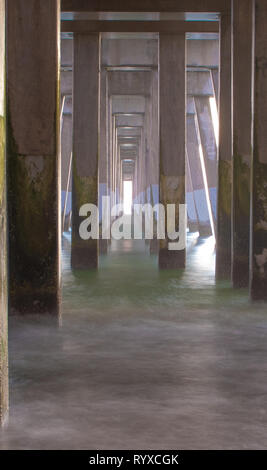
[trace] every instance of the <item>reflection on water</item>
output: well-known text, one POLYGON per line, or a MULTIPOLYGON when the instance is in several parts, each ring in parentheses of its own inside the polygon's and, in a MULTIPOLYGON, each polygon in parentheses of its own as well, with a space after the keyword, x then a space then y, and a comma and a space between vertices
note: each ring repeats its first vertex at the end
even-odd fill
POLYGON ((11 410, 9 424, 0 434, 0 449, 14 448, 61 449, 102 449, 131 448, 135 449, 224 448, 266 448, 267 401, 266 386, 267 376, 266 305, 251 306, 246 291, 233 291, 228 283, 214 284, 214 248, 212 239, 196 239, 193 234, 189 236, 187 270, 179 272, 157 270, 157 257, 148 255, 148 246, 142 241, 113 242, 108 256, 101 258, 99 272, 72 272, 70 268, 70 241, 65 234, 63 241, 63 294, 62 327, 56 328, 47 317, 10 318, 10 366, 11 410))
POLYGON ((77 301, 76 293, 79 294, 79 310, 84 307, 87 315, 88 311, 106 315, 108 311, 116 309, 124 314, 126 309, 138 306, 142 309, 142 313, 146 311, 153 312, 155 308, 160 312, 163 307, 172 310, 175 306, 183 307, 188 302, 190 307, 195 300, 198 305, 202 298, 209 304, 214 295, 214 265, 215 259, 213 238, 198 240, 191 234, 188 241, 188 258, 186 271, 159 271, 157 265, 157 256, 149 256, 149 246, 142 241, 127 240, 118 242, 113 240, 109 255, 100 258, 100 267, 98 272, 72 272, 70 268, 69 243, 65 238, 63 259, 64 275, 64 315, 72 314, 72 310, 77 301))

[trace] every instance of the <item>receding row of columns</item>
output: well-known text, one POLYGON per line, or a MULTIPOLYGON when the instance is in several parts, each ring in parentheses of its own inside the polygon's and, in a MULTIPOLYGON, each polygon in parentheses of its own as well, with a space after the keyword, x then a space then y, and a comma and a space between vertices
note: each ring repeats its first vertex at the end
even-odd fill
MULTIPOLYGON (((81 220, 79 213, 80 207, 87 202, 95 203, 98 198, 98 162, 99 136, 100 132, 98 111, 101 79, 99 62, 100 48, 99 36, 95 34, 74 34, 74 113, 73 178, 72 265, 75 269, 97 267, 98 253, 98 240, 81 240, 79 233, 79 227, 81 220), (91 83, 94 88, 88 87, 87 83, 91 83), (85 57, 91 57, 90 61, 86 61, 85 57)), ((176 205, 178 219, 179 215, 179 204, 185 204, 185 48, 185 34, 160 34, 160 166, 161 170, 160 179, 160 202, 165 205, 172 203, 176 205), (177 81, 173 83, 173 76, 177 77, 177 81)), ((141 72, 113 72, 113 76, 109 81, 109 88, 108 93, 118 96, 119 91, 123 96, 127 91, 130 95, 140 93, 141 97, 146 95, 145 102, 151 102, 151 94, 148 100, 148 90, 151 86, 151 74, 147 71, 141 72)), ((111 170, 110 190, 115 196, 113 203, 119 203, 120 168, 119 143, 116 122, 116 117, 112 112, 111 135, 111 152, 109 159, 111 170)), ((185 250, 172 253, 168 250, 168 240, 161 242, 159 254, 159 266, 163 268, 180 268, 185 266, 185 250)), ((143 181, 146 173, 146 152, 151 141, 146 134, 142 134, 141 141, 142 150, 139 154, 139 169, 138 180, 143 181)), ((148 122, 154 118, 147 110, 148 122)), ((145 184, 141 184, 144 194, 145 184)), ((142 194, 140 199, 147 199, 142 194)), ((144 129, 146 133, 148 124, 144 129)), ((138 202, 147 202, 143 200, 138 202)))
MULTIPOLYGON (((118 137, 120 132, 126 132, 125 139, 134 138, 127 136, 129 125, 135 128, 137 116, 128 113, 133 112, 133 96, 142 99, 145 104, 143 112, 146 120, 139 125, 144 126, 145 133, 138 145, 141 159, 135 161, 135 202, 159 202, 154 190, 158 185, 158 168, 159 164, 157 147, 158 131, 157 121, 158 103, 158 66, 107 67, 102 65, 101 70, 101 93, 100 143, 99 198, 99 206, 101 210, 101 196, 110 191, 113 203, 121 202, 122 186, 120 158, 118 158, 118 152, 122 155, 121 149, 123 150, 122 138, 118 137), (105 145, 109 138, 106 131, 108 119, 112 124, 111 141, 111 155, 108 154, 109 145, 105 145), (121 113, 113 112, 114 104, 118 98, 122 103, 121 113), (107 164, 111 164, 112 178, 108 182, 109 174, 107 170, 107 164), (109 100, 108 112, 104 108, 109 100), (147 181, 147 176, 152 177, 151 181, 147 181), (135 93, 143 93, 139 97, 135 93)), ((216 216, 216 210, 212 191, 216 190, 216 147, 209 108, 209 96, 214 96, 214 91, 217 87, 214 78, 215 73, 208 69, 187 72, 188 86, 189 100, 193 102, 194 111, 192 117, 189 111, 187 122, 187 145, 194 182, 194 191, 199 188, 196 192, 196 210, 199 215, 195 229, 199 230, 202 235, 209 235, 215 232, 214 223, 216 216), (204 164, 207 174, 207 183, 205 187, 200 160, 200 148, 204 150, 204 164), (205 122, 208 118, 211 132, 209 136, 206 136, 205 122), (197 172, 195 167, 197 163, 199 167, 197 172), (211 140, 213 140, 213 150, 211 146, 211 140)), ((100 253, 107 253, 107 244, 105 240, 100 240, 100 253)), ((83 267, 87 266, 85 257, 83 267)), ((136 158, 136 154, 129 156, 136 158)), ((174 267, 178 266, 174 262, 174 267)))
MULTIPOLYGON (((10 244, 13 255, 10 261, 10 276, 11 308, 27 311, 28 292, 33 284, 37 298, 34 302, 36 311, 58 310, 59 261, 58 182, 59 160, 57 156, 59 152, 58 117, 58 49, 54 46, 54 54, 46 54, 59 32, 59 13, 57 9, 57 17, 46 30, 46 36, 41 41, 38 53, 31 53, 31 62, 25 71, 22 66, 25 55, 21 53, 24 33, 25 41, 36 36, 39 29, 45 26, 39 16, 30 28, 22 31, 22 39, 14 52, 9 53, 8 123, 9 137, 8 143, 9 167, 12 178, 9 185, 10 229, 10 244), (26 101, 24 89, 30 78, 33 84, 26 101), (44 183, 45 177, 51 185, 51 191, 47 191, 44 183), (47 291, 51 293, 50 306, 47 302, 47 291), (24 110, 28 111, 28 119, 23 119, 24 110), (43 78, 49 69, 49 81, 43 78), (43 225, 46 236, 41 235, 43 225), (42 256, 46 245, 46 257, 42 256), (18 232, 16 226, 24 227, 18 232), (31 245, 30 255, 26 249, 31 245), (23 184, 19 184, 23 173, 23 184), (22 208, 27 204, 27 212, 22 208), (28 220, 32 221, 29 228, 28 220)), ((247 286, 249 277, 249 239, 255 240, 249 233, 250 201, 250 171, 252 152, 252 99, 253 1, 242 2, 233 1, 232 24, 231 15, 224 14, 221 19, 220 52, 221 56, 220 79, 220 138, 219 149, 217 227, 217 252, 216 273, 218 279, 232 277, 235 286, 247 286), (250 35, 252 41, 243 41, 245 31, 250 35), (233 114, 232 103, 231 69, 233 77, 233 114), (232 55, 231 40, 232 34, 234 41, 232 55), (251 15, 246 14, 250 7, 251 15)), ((99 34, 77 34, 74 40, 74 99, 72 264, 74 268, 97 267, 98 259, 98 242, 94 240, 81 240, 79 233, 80 217, 79 208, 87 202, 97 203, 99 198, 98 174, 101 175, 101 195, 107 194, 109 184, 113 192, 119 187, 121 193, 121 164, 118 160, 118 138, 115 116, 111 124, 111 140, 108 126, 109 104, 108 77, 109 72, 101 70, 100 57, 101 40, 99 34), (109 152, 110 139, 114 148, 109 152), (112 181, 108 182, 112 166, 112 181), (109 158, 112 153, 113 163, 109 158)), ((160 118, 159 125, 160 147, 160 203, 175 203, 177 207, 185 202, 185 100, 180 98, 185 95, 185 35, 161 33, 159 44, 160 79, 159 85, 160 118)), ((166 249, 168 239, 160 243, 159 263, 161 267, 182 267, 185 263, 184 251, 175 254, 166 249)), ((23 2, 18 0, 16 8, 12 9, 9 23, 19 28, 18 19, 23 2)), ((256 263, 262 276, 265 252, 254 253, 251 265, 256 263)), ((118 83, 116 72, 112 72, 114 84, 118 83)), ((45 15, 52 14, 50 5, 45 15)), ((140 88, 140 94, 144 94, 146 90, 140 88)), ((148 121, 152 122, 153 110, 148 121)), ((147 72, 150 82, 152 74, 147 72)), ((257 10, 264 7, 257 4, 257 10)), ((139 75, 144 72, 130 72, 139 75)), ((116 87, 112 94, 118 94, 116 87)), ((113 202, 119 202, 117 195, 113 202)))

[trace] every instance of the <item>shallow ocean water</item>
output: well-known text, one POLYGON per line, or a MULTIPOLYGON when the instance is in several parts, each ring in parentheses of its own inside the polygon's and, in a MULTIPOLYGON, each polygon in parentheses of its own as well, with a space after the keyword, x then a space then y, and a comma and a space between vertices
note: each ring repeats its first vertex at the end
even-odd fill
POLYGON ((70 268, 70 239, 65 235, 63 241, 63 297, 61 323, 59 327, 48 317, 11 317, 9 329, 10 391, 10 416, 8 424, 0 432, 0 449, 253 449, 267 448, 267 308, 265 304, 250 304, 246 290, 233 291, 228 283, 214 284, 214 252, 211 239, 196 240, 192 234, 189 239, 187 268, 184 272, 158 271, 157 258, 149 255, 148 248, 143 241, 113 242, 108 256, 101 258, 98 272, 72 272, 70 268))

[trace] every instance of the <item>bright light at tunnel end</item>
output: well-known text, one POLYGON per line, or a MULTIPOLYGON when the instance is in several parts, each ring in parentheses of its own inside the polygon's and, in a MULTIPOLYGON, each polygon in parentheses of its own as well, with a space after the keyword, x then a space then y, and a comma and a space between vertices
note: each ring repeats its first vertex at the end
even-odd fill
POLYGON ((132 181, 124 181, 123 187, 124 201, 124 214, 127 215, 131 215, 132 211, 132 181))

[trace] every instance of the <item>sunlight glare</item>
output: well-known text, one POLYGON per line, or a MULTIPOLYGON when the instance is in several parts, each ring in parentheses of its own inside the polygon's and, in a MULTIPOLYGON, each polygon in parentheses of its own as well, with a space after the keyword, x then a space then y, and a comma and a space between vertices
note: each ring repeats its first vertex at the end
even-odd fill
POLYGON ((124 214, 126 215, 130 215, 132 211, 132 181, 124 181, 124 214))
POLYGON ((218 112, 215 98, 214 97, 210 97, 209 100, 211 113, 213 125, 217 147, 218 147, 219 139, 219 123, 218 112))

